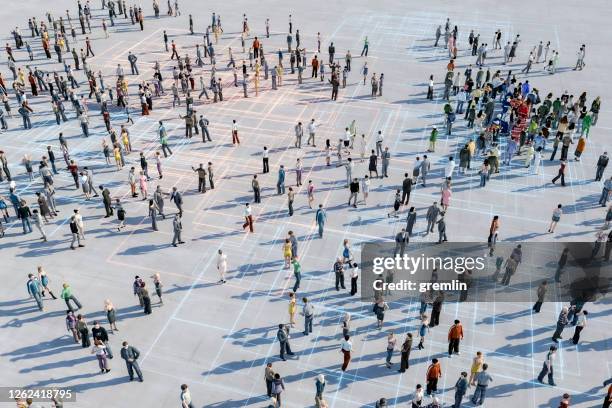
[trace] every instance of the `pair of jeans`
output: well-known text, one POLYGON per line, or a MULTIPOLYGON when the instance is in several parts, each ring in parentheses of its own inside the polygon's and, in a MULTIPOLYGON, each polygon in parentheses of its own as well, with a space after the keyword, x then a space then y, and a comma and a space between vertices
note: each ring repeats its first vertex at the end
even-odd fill
POLYGON ((21 221, 22 221, 23 232, 24 234, 33 232, 32 231, 31 224, 28 217, 22 217, 21 221))
POLYGON ((313 329, 312 330, 313 322, 313 316, 311 315, 306 315, 305 318, 305 327, 304 334, 308 335, 306 334, 312 333, 313 329))
POLYGON ((484 403, 485 399, 487 386, 478 384, 475 391, 474 395, 472 399, 472 403, 476 405, 481 405, 484 403))
POLYGON ((67 306, 69 310, 74 311, 75 311, 75 309, 73 309, 70 303, 70 300, 72 300, 75 304, 77 308, 76 310, 83 308, 82 307, 82 305, 74 295, 70 295, 64 299, 67 306))

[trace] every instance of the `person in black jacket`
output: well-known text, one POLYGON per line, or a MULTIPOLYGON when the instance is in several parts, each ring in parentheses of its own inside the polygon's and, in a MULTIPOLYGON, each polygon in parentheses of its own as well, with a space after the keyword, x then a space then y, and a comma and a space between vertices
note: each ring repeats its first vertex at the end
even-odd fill
POLYGON ((113 357, 112 349, 111 349, 109 341, 108 334, 105 328, 101 326, 98 321, 93 321, 94 325, 91 330, 93 339, 102 341, 106 347, 108 358, 112 359, 113 357))
POLYGON ((408 176, 410 175, 407 173, 405 173, 405 178, 402 184, 402 203, 403 205, 407 205, 409 201, 411 191, 412 187, 412 178, 408 176))
POLYGON ((140 382, 143 382, 143 376, 138 363, 137 360, 139 358, 140 354, 139 350, 133 346, 129 346, 127 341, 122 342, 121 358, 125 360, 130 380, 133 381, 134 377, 134 370, 138 377, 140 382))
POLYGON ((31 218, 32 214, 30 210, 25 201, 26 200, 21 200, 20 204, 21 204, 19 208, 18 209, 18 217, 21 219, 22 223, 23 230, 23 234, 31 233, 32 229, 30 221, 30 216, 31 218))

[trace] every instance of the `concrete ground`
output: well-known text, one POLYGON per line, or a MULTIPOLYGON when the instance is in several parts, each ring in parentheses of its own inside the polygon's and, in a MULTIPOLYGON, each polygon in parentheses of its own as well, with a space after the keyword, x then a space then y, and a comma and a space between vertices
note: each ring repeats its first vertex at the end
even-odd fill
MULTIPOLYGON (((476 173, 455 178, 447 229, 450 241, 481 241, 487 237, 491 216, 500 215, 502 241, 593 241, 606 213, 597 203, 602 184, 593 181, 597 156, 611 147, 608 137, 612 124, 607 98, 612 92, 608 76, 609 2, 592 1, 578 9, 572 4, 518 1, 495 4, 479 1, 408 4, 398 1, 349 1, 285 4, 274 2, 213 4, 181 0, 182 16, 154 19, 149 1, 142 5, 147 17, 144 33, 122 18, 104 40, 98 1, 94 1, 93 57, 88 64, 110 76, 119 62, 128 70, 127 51, 137 54, 141 77, 128 76, 133 94, 139 81, 151 79, 153 62, 159 60, 168 79, 173 65, 163 47, 163 29, 191 57, 213 10, 221 15, 225 31, 217 46, 219 73, 225 85, 224 103, 196 102, 196 111, 209 119, 213 143, 184 139, 184 106, 173 109, 169 95, 154 100, 154 110, 148 118, 134 113, 134 124, 129 127, 135 152, 127 156, 127 165, 139 168, 137 152, 146 152, 153 175, 157 120, 166 120, 173 155, 163 161, 164 178, 149 182, 149 189, 178 187, 185 195, 184 246, 171 247, 172 220, 159 221, 160 232, 152 232, 144 201, 130 198, 126 171, 106 166, 101 151, 102 138, 108 138, 95 103, 91 105, 92 136, 85 140, 70 108, 70 121, 56 126, 46 95, 32 99, 34 129, 23 131, 17 118, 9 120, 10 131, 0 134, 0 149, 6 151, 21 196, 34 204, 33 194, 42 188, 40 177, 30 183, 19 160, 27 153, 37 160, 51 144, 60 160, 57 133, 66 134, 73 159, 94 169, 95 183, 107 185, 115 197, 123 197, 128 227, 117 233, 115 218, 104 218, 101 199, 86 201, 64 170, 56 178, 61 214, 45 227, 50 241, 42 244, 37 232, 24 236, 14 221, 0 241, 2 279, 0 309, 0 366, 3 386, 62 386, 78 391, 77 407, 121 406, 178 407, 179 385, 189 383, 196 407, 267 407, 262 370, 269 361, 285 380, 284 407, 313 406, 317 374, 327 377, 326 399, 332 407, 367 407, 383 396, 397 406, 406 406, 417 383, 424 383, 428 360, 438 356, 442 361, 441 399, 449 406, 459 372, 469 369, 475 351, 483 351, 494 381, 488 391, 488 406, 555 407, 564 391, 572 395, 572 407, 597 407, 603 397, 602 381, 612 376, 610 299, 588 305, 590 319, 579 346, 571 346, 567 329, 555 364, 557 387, 542 386, 534 380, 541 367, 561 304, 545 304, 541 314, 531 314, 531 303, 447 304, 443 309, 441 326, 430 333, 425 350, 411 352, 411 367, 403 376, 396 372, 399 354, 391 371, 384 366, 386 330, 394 330, 402 341, 406 332, 416 333, 418 305, 391 304, 383 332, 376 331, 371 306, 333 289, 332 264, 348 238, 358 258, 360 242, 391 240, 404 223, 405 208, 398 219, 387 219, 395 191, 418 156, 426 152, 431 125, 443 126, 440 84, 433 102, 425 100, 427 78, 433 73, 438 83, 443 77, 448 56, 442 47, 432 48, 434 29, 448 17, 459 27, 460 69, 476 60, 464 50, 470 29, 489 39, 500 28, 505 42, 520 33, 522 40, 512 70, 522 69, 530 49, 542 40, 561 53, 559 74, 547 75, 539 63, 527 78, 542 94, 587 91, 589 100, 602 96, 602 111, 580 162, 570 162, 567 188, 549 184, 559 165, 545 161, 539 175, 530 174, 517 162, 479 189, 476 173), (243 11, 248 16, 253 34, 263 37, 265 18, 270 18, 272 36, 262 40, 267 53, 284 47, 289 13, 311 59, 318 31, 323 37, 322 52, 332 40, 340 57, 350 48, 354 57, 349 83, 336 102, 330 102, 328 84, 307 78, 301 86, 289 73, 276 92, 264 81, 259 96, 242 97, 242 89, 231 86, 231 71, 225 69, 228 46, 242 59, 239 36, 243 11), (104 299, 111 299, 117 308, 119 330, 110 341, 117 354, 123 339, 140 349, 145 383, 129 383, 122 360, 111 359, 111 374, 100 375, 94 357, 70 341, 64 325, 65 304, 45 299, 45 313, 40 313, 26 293, 25 280, 40 264, 47 270, 55 292, 68 281, 84 305, 82 312, 89 322, 99 318, 105 325, 104 299), (374 133, 382 129, 392 155, 389 179, 373 180, 367 205, 347 208, 344 169, 325 166, 324 139, 336 143, 352 119, 367 139, 367 150, 374 147, 374 133), (302 336, 300 316, 290 345, 298 355, 284 363, 277 358, 276 325, 287 321, 288 294, 293 284, 292 273, 282 267, 282 243, 290 229, 296 233, 304 276, 298 296, 308 296, 318 309, 313 335, 302 336), (275 196, 276 173, 280 164, 291 170, 299 156, 304 162, 304 179, 315 182, 315 204, 324 203, 328 216, 324 239, 317 239, 314 211, 308 208, 304 186, 296 189, 295 215, 288 218, 286 197, 275 196), (150 276, 159 271, 164 283, 164 304, 145 317, 132 293, 131 280, 139 274, 152 286, 150 276), (252 200, 250 179, 261 170, 261 149, 265 144, 270 151, 271 174, 258 176, 263 189, 263 204, 254 205, 255 234, 241 231, 243 204, 252 200), (364 36, 370 40, 369 70, 385 74, 383 97, 373 99, 358 73, 366 59, 358 57, 364 36), (354 316, 354 356, 347 372, 340 372, 340 321, 346 310, 354 316), (315 118, 318 123, 317 148, 293 149, 293 125, 315 118), (466 332, 461 355, 449 360, 445 355, 447 329, 454 318, 462 319, 466 332), (78 207, 85 221, 87 247, 71 252, 67 216, 78 207), (200 195, 191 166, 212 161, 215 168, 215 189, 200 195), (215 253, 221 248, 229 257, 228 283, 219 286, 215 253), (560 202, 566 209, 555 234, 546 234, 551 211, 560 202), (578 46, 587 43, 586 69, 572 72, 578 46), (231 119, 238 121, 242 146, 231 146, 231 119), (189 36, 187 13, 194 14, 197 35, 189 36)), ((440 180, 445 161, 471 136, 460 119, 452 136, 441 136, 433 160, 432 183, 413 192, 411 200, 419 213, 415 241, 432 241, 438 237, 424 236, 426 207, 439 198, 440 180)), ((41 18, 48 8, 55 16, 69 8, 75 17, 75 2, 58 0, 51 3, 31 0, 27 2, 5 1, 0 12, 8 42, 9 27, 19 24, 27 41, 27 17, 41 18)), ((36 66, 53 72, 61 65, 46 60, 36 40, 36 66)), ((488 61, 492 70, 500 68, 501 52, 493 51, 488 61)), ((111 111, 114 127, 126 122, 123 112, 111 111)), ((358 162, 355 172, 360 178, 367 170, 367 162, 358 162)), ((25 52, 17 51, 18 67, 27 64, 25 52)), ((0 184, 0 194, 8 195, 7 182, 0 184)), ((211 66, 207 64, 200 72, 208 79, 211 66)), ((294 184, 294 172, 288 170, 288 185, 294 184)), ((85 93, 82 72, 76 74, 85 93)), ((3 77, 11 76, 3 61, 3 77)))

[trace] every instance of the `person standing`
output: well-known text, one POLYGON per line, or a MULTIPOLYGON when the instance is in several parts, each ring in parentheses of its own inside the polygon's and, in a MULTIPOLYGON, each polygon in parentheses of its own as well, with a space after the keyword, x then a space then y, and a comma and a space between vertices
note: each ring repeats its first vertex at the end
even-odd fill
POLYGON ((403 373, 409 368, 409 358, 412 346, 413 339, 412 337, 412 333, 407 333, 406 338, 401 347, 401 354, 400 369, 397 371, 403 373))
POLYGON ((476 380, 476 389, 471 401, 475 405, 481 405, 485 402, 486 391, 488 386, 494 379, 487 373, 488 364, 484 363, 482 367, 482 371, 477 375, 476 380))
POLYGON ((407 205, 409 202, 412 186, 413 183, 411 178, 408 173, 405 173, 404 176, 405 177, 402 183, 402 205, 407 205))
POLYGON ((455 391, 454 398, 455 404, 454 402, 453 408, 461 408, 461 405, 463 398, 467 392, 468 387, 469 385, 467 379, 467 372, 462 372, 454 387, 455 391))
POLYGON ((254 203, 261 203, 260 187, 259 182, 257 179, 257 175, 254 175, 251 184, 254 195, 254 203))
POLYGON ((78 344, 81 340, 80 332, 77 329, 77 320, 72 310, 68 310, 67 312, 66 310, 66 320, 65 318, 67 331, 72 334, 74 341, 74 342, 78 344))
POLYGON ((106 354, 110 360, 114 357, 109 342, 108 334, 105 328, 101 327, 98 321, 93 321, 94 325, 91 330, 92 335, 92 339, 101 341, 106 348, 106 354))
POLYGON ((102 373, 106 373, 110 372, 110 368, 108 367, 107 354, 107 349, 103 342, 98 339, 94 339, 94 344, 91 351, 91 354, 95 354, 99 364, 102 373))
POLYGON ((264 174, 269 173, 269 153, 266 145, 263 148, 262 158, 263 166, 263 172, 264 174))
POLYGON ((198 192, 203 193, 207 192, 206 191, 206 178, 207 176, 206 171, 203 166, 203 163, 200 163, 198 168, 194 168, 192 165, 192 170, 198 174, 198 192))
POLYGON ((437 384, 439 379, 442 375, 441 366, 438 359, 434 358, 428 368, 426 374, 426 380, 427 384, 426 389, 426 393, 428 396, 432 394, 437 392, 437 384))
POLYGON ((540 313, 541 307, 543 303, 546 294, 547 288, 547 281, 543 280, 540 284, 537 289, 537 300, 532 309, 535 313, 540 313))
POLYGON ((280 195, 285 194, 285 178, 286 174, 284 169, 284 165, 280 165, 278 173, 277 184, 277 194, 280 195))
POLYGON ((315 220, 317 224, 318 228, 318 232, 319 238, 323 238, 324 227, 327 217, 326 211, 323 209, 323 205, 319 203, 319 206, 315 215, 315 220))
POLYGON ((548 381, 549 385, 554 386, 556 385, 554 381, 553 372, 553 367, 554 357, 558 348, 554 345, 550 347, 545 360, 543 364, 542 370, 540 372, 538 376, 538 381, 543 384, 543 380, 545 376, 548 376, 548 381))
POLYGON ((291 351, 291 349, 289 341, 290 337, 289 332, 289 328, 283 324, 279 324, 277 333, 276 337, 279 342, 280 350, 280 356, 281 360, 286 361, 285 354, 290 355, 290 356, 296 354, 291 351))
POLYGON ((602 178, 609 161, 608 153, 604 152, 603 154, 599 156, 596 166, 597 167, 596 172, 595 181, 601 181, 602 178))
POLYGON ((393 332, 392 331, 388 334, 387 338, 386 357, 385 365, 389 370, 392 366, 391 360, 394 352, 397 341, 397 340, 393 332))
POLYGON ((460 353, 459 348, 460 342, 463 338, 463 329, 460 320, 456 319, 453 324, 449 330, 448 335, 448 343, 449 341, 448 351, 449 357, 452 357, 453 352, 459 355, 460 353))
POLYGON ((134 347, 129 345, 127 341, 123 341, 122 345, 121 354, 121 358, 125 360, 127 368, 130 382, 134 380, 134 371, 138 377, 140 382, 143 382, 143 376, 137 360, 141 354, 138 349, 134 347))
POLYGON ((567 306, 564 306, 561 311, 557 320, 556 327, 556 329, 552 337, 552 341, 556 343, 558 343, 558 339, 562 338, 561 335, 565 327, 569 322, 568 315, 569 311, 567 306))
POLYGON ((267 395, 268 397, 272 397, 272 387, 275 374, 275 373, 272 367, 272 363, 268 362, 266 365, 264 373, 264 377, 266 384, 267 395))
POLYGON ((314 307, 310 301, 306 297, 302 298, 303 304, 302 314, 303 314, 305 320, 304 323, 304 330, 303 335, 307 336, 312 333, 312 329, 314 313, 314 307))
POLYGON ((578 320, 575 327, 575 331, 572 340, 573 345, 577 345, 580 339, 581 333, 586 326, 587 322, 588 311, 587 310, 583 310, 577 314, 578 316, 578 320))
POLYGON ((223 252, 220 248, 218 251, 216 267, 220 277, 219 283, 226 283, 225 276, 226 271, 227 273, 227 255, 223 253, 223 252))
POLYGON ((177 241, 178 243, 179 244, 183 244, 186 242, 182 241, 181 235, 183 227, 182 226, 181 214, 179 213, 180 214, 176 214, 173 220, 173 235, 172 246, 177 247, 177 241))

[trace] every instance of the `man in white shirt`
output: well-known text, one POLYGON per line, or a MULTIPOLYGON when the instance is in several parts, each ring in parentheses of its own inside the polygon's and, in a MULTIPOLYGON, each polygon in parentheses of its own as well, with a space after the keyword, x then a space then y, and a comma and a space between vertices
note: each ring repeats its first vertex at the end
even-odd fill
POLYGON ((376 151, 378 156, 381 157, 382 157, 383 153, 382 144, 384 140, 384 135, 383 137, 382 131, 379 130, 377 135, 376 138, 376 151))
POLYGON ((342 371, 346 371, 346 370, 351 359, 352 343, 349 335, 346 335, 341 343, 341 347, 340 351, 343 353, 344 359, 343 357, 342 371))
POLYGON ((251 207, 250 207, 249 203, 245 203, 245 208, 243 214, 245 218, 245 222, 243 225, 243 229, 247 228, 248 227, 250 231, 250 232, 254 232, 253 224, 252 211, 251 207))
POLYGON ((309 124, 308 126, 309 136, 307 143, 309 146, 312 139, 312 143, 313 147, 316 147, 315 140, 315 133, 317 125, 315 123, 315 119, 313 118, 309 124))

